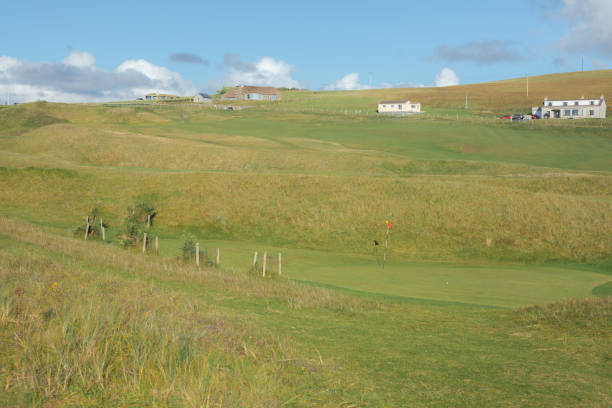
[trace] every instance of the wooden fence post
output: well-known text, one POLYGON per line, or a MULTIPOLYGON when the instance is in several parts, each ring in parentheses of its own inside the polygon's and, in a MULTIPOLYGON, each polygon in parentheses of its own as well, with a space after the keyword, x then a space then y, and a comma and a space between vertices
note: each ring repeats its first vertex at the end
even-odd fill
POLYGON ((105 228, 103 224, 103 220, 101 219, 100 221, 100 225, 102 237, 103 241, 105 241, 105 228))
POLYGON ((143 232, 143 241, 142 252, 145 253, 146 251, 147 235, 146 231, 144 234, 143 232))
POLYGON ((267 253, 268 252, 264 252, 263 257, 263 267, 262 276, 265 277, 266 269, 267 253))
POLYGON ((278 254, 278 275, 280 276, 282 273, 282 262, 281 258, 282 256, 280 251, 278 254))
POLYGON ((216 266, 218 267, 220 263, 220 248, 217 248, 216 253, 216 266))
POLYGON ((151 216, 149 213, 147 216, 147 227, 150 227, 151 223, 150 222, 151 216))
POLYGON ((159 247, 159 245, 158 236, 155 236, 155 254, 158 255, 159 247))
POLYGON ((196 264, 198 267, 200 263, 199 254, 199 243, 196 243, 196 264))
POLYGON ((89 230, 90 229, 89 216, 87 216, 86 219, 86 223, 85 236, 85 240, 89 239, 88 238, 89 230))
POLYGON ((253 262, 253 266, 255 266, 257 262, 257 256, 258 254, 256 250, 254 253, 253 262))

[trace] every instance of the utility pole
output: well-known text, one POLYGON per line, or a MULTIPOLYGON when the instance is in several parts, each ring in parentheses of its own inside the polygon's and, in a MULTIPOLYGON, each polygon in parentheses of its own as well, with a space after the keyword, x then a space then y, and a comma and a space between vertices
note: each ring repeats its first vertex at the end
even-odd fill
POLYGON ((584 72, 584 58, 582 55, 581 60, 581 72, 584 72))
POLYGON ((527 73, 526 76, 526 96, 529 97, 529 78, 527 73))
POLYGON ((468 93, 466 90, 465 99, 465 108, 467 111, 468 107, 468 93))

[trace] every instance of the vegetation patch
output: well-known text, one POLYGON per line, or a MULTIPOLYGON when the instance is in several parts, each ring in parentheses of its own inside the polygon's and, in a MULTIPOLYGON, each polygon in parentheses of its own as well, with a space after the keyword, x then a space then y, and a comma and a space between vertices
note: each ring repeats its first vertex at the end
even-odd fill
POLYGON ((596 296, 603 297, 608 297, 612 296, 612 280, 601 285, 594 287, 592 291, 592 294, 596 296))

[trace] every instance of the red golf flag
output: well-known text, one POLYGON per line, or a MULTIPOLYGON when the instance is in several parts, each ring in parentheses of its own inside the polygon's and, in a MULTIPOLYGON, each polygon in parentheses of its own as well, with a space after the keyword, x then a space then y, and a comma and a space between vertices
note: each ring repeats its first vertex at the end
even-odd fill
POLYGON ((390 217, 388 220, 388 228, 390 231, 391 228, 390 217))

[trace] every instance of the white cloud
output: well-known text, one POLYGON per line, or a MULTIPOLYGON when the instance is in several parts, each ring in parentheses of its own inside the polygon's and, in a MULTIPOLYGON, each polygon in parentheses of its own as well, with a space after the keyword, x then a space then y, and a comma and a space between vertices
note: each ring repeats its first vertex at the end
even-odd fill
POLYGON ((223 67, 226 71, 225 75, 221 80, 211 81, 208 87, 245 85, 268 86, 294 88, 300 88, 300 83, 292 77, 295 70, 294 66, 283 61, 268 57, 264 57, 254 63, 242 61, 240 56, 228 53, 224 57, 223 67))
POLYGON ((328 84, 323 87, 323 90, 329 91, 336 90, 355 90, 370 89, 370 86, 359 83, 359 73, 350 73, 332 83, 333 84, 328 84))
POLYGON ((63 61, 52 63, 43 63, 20 60, 7 56, 0 56, 0 99, 9 97, 11 101, 24 102, 39 100, 63 102, 94 102, 116 100, 134 99, 150 92, 162 92, 183 95, 191 95, 197 92, 192 82, 184 79, 179 74, 141 59, 125 61, 114 70, 110 71, 99 68, 95 65, 95 58, 92 54, 82 51, 72 51, 63 61))
POLYGON ((83 51, 73 50, 63 61, 64 64, 82 68, 87 67, 91 67, 95 66, 96 59, 93 55, 87 52, 83 51))
POLYGON ((455 72, 451 68, 445 67, 436 75, 435 82, 435 86, 437 87, 454 86, 459 84, 459 78, 455 72))
POLYGON ((612 57, 612 18, 612 1, 608 0, 561 0, 563 5, 560 14, 570 22, 570 26, 569 30, 562 38, 559 43, 560 48, 567 52, 573 53, 594 52, 602 56, 608 57, 612 57))
POLYGON ((143 59, 136 60, 128 60, 119 65, 114 72, 119 74, 133 72, 144 75, 150 82, 144 86, 137 86, 132 89, 137 94, 142 95, 152 91, 150 84, 155 84, 155 91, 165 93, 175 93, 181 95, 188 95, 196 93, 195 88, 191 81, 187 81, 182 79, 181 75, 166 68, 155 65, 143 59))

